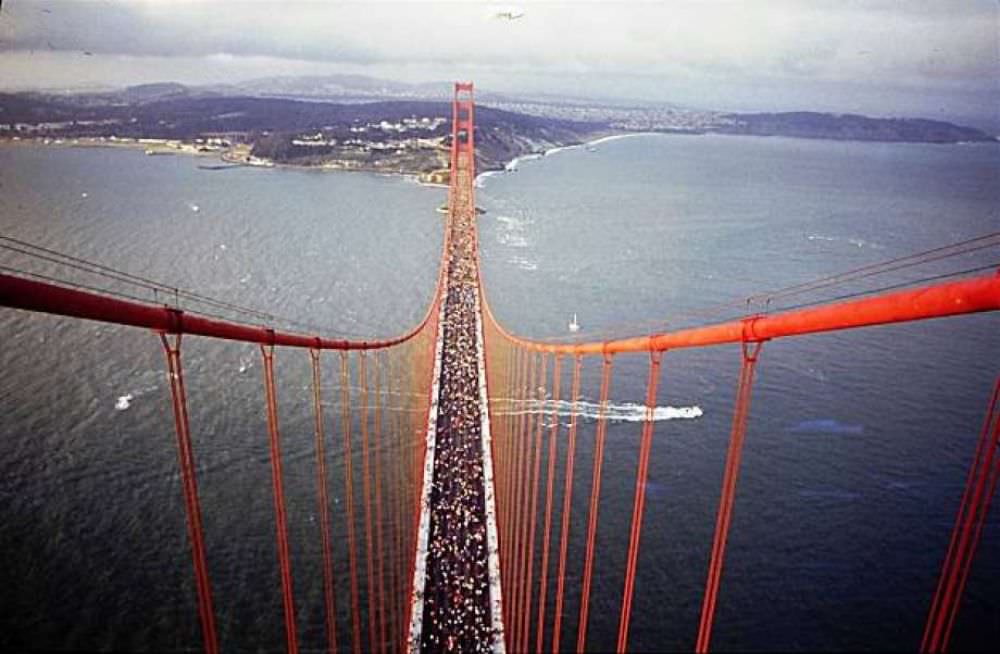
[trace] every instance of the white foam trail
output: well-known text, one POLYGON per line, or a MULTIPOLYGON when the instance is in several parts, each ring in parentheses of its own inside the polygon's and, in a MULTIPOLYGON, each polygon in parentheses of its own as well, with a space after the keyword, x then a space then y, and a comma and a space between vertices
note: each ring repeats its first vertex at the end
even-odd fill
MULTIPOLYGON (((554 409, 560 417, 572 417, 572 402, 565 400, 554 401, 550 400, 513 400, 508 398, 501 401, 510 408, 497 411, 500 413, 518 415, 523 413, 552 415, 554 409)), ((645 420, 646 408, 644 404, 627 402, 621 403, 608 402, 606 419, 611 422, 641 422, 645 420)), ((677 419, 696 419, 702 417, 704 412, 698 405, 684 407, 658 406, 653 409, 653 422, 677 419)), ((584 418, 598 419, 600 407, 599 403, 580 400, 577 404, 577 415, 584 418)))

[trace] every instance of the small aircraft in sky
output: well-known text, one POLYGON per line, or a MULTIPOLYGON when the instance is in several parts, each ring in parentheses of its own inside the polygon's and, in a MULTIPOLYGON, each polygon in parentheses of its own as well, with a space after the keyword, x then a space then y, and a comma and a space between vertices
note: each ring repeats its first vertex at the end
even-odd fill
POLYGON ((510 20, 516 20, 522 18, 524 15, 524 11, 516 8, 505 8, 494 13, 495 18, 510 20))

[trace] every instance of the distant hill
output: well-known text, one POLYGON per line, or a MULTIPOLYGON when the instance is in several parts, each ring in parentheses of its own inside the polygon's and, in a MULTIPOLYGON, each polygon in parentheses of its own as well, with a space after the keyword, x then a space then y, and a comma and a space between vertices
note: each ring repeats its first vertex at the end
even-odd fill
MULTIPOLYGON (((55 139, 159 139, 184 142, 199 151, 210 151, 208 140, 232 149, 231 159, 247 161, 248 152, 258 159, 303 165, 429 173, 447 166, 447 142, 450 138, 450 86, 437 84, 409 85, 358 76, 323 76, 299 78, 269 78, 227 87, 191 87, 176 83, 145 84, 112 91, 77 93, 28 93, 0 94, 0 137, 55 139), (284 97, 304 94, 310 88, 314 97, 284 97)), ((995 141, 993 137, 977 129, 921 118, 873 118, 859 115, 803 112, 737 114, 687 109, 671 106, 613 106, 547 98, 536 100, 487 100, 476 108, 477 169, 500 169, 514 157, 583 142, 612 133, 640 132, 737 134, 844 140, 939 143, 995 141)))
POLYGON ((994 137, 980 130, 941 121, 916 118, 873 118, 852 114, 831 114, 812 112, 788 112, 782 113, 728 114, 723 116, 731 122, 713 130, 720 133, 765 136, 781 136, 820 139, 897 142, 952 143, 995 141, 994 137))
MULTIPOLYGON (((440 126, 414 135, 424 138, 448 138, 450 133, 451 102, 438 101, 379 101, 347 104, 270 97, 226 96, 212 95, 204 91, 194 92, 178 84, 131 87, 120 92, 72 96, 33 94, 0 94, 0 125, 10 125, 12 134, 46 138, 103 137, 189 141, 214 135, 226 135, 230 141, 250 144, 259 156, 283 162, 319 164, 325 149, 294 147, 291 143, 296 135, 323 133, 325 139, 335 138, 342 142, 354 139, 376 147, 399 138, 390 130, 368 129, 361 134, 351 131, 369 125, 399 122, 412 117, 442 118, 440 126)), ((609 132, 607 124, 554 119, 482 107, 477 109, 477 165, 481 170, 502 168, 506 162, 518 156, 568 144, 579 143, 609 132)), ((371 154, 369 165, 381 155, 371 154)))

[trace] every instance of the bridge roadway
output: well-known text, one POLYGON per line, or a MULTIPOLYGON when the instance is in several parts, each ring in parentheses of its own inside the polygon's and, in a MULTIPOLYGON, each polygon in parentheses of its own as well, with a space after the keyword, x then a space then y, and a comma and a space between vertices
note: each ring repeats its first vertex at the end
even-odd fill
POLYGON ((433 452, 433 464, 425 474, 420 541, 410 635, 410 651, 503 652, 498 561, 484 373, 472 185, 463 154, 459 154, 459 182, 453 187, 446 291, 439 334, 435 412, 431 415, 433 438, 428 438, 428 458, 433 452))

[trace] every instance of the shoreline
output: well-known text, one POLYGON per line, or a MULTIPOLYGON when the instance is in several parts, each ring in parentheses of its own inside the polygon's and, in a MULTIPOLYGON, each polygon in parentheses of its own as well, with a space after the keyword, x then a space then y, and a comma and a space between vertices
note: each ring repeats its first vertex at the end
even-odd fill
POLYGON ((148 156, 191 156, 201 158, 213 158, 227 169, 237 167, 297 170, 303 172, 333 173, 340 172, 359 172, 391 177, 410 179, 419 185, 431 188, 449 188, 448 184, 421 180, 421 176, 428 173, 410 171, 389 171, 370 166, 306 165, 278 162, 267 159, 256 158, 252 161, 247 161, 244 157, 250 156, 241 152, 234 153, 235 147, 224 150, 199 151, 196 144, 184 142, 171 143, 163 142, 143 142, 133 139, 119 139, 112 141, 105 137, 80 137, 55 139, 48 138, 0 138, 0 147, 7 146, 11 147, 66 148, 141 150, 148 156))
POLYGON ((643 131, 645 132, 632 132, 608 134, 585 142, 552 147, 539 152, 535 152, 517 156, 504 164, 503 168, 487 170, 477 173, 474 183, 477 188, 483 188, 484 180, 490 177, 516 172, 517 168, 522 162, 540 159, 565 151, 583 148, 589 148, 600 144, 622 139, 640 136, 661 135, 662 132, 643 131))

